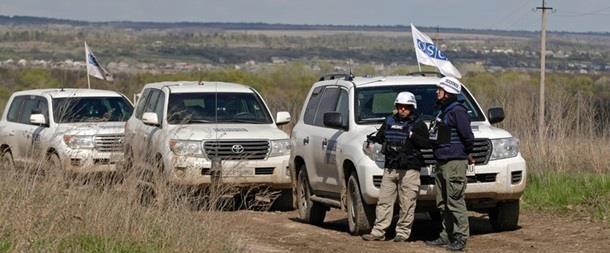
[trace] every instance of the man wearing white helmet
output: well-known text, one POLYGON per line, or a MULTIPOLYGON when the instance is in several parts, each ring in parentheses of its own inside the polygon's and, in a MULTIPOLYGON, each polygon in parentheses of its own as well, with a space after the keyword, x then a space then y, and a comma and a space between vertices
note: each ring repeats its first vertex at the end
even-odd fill
POLYGON ((429 134, 433 147, 434 155, 437 162, 435 175, 436 203, 441 212, 443 229, 438 238, 431 241, 426 241, 426 245, 443 246, 452 251, 460 251, 464 249, 469 235, 469 226, 464 194, 467 182, 466 173, 469 164, 475 164, 470 154, 474 144, 474 137, 470 124, 470 118, 465 107, 458 101, 457 96, 460 92, 462 85, 457 79, 450 77, 443 77, 437 85, 437 105, 440 110, 435 120, 430 125, 429 134))
POLYGON ((375 224, 370 234, 362 235, 363 239, 368 241, 377 240, 385 240, 385 233, 392 220, 395 201, 398 195, 400 207, 399 219, 396 228, 395 242, 403 242, 407 240, 411 233, 417 196, 420 185, 420 168, 425 165, 420 150, 424 148, 430 148, 427 128, 424 122, 419 119, 419 115, 416 110, 417 104, 414 94, 407 92, 400 92, 395 100, 395 110, 393 114, 388 116, 375 136, 369 135, 368 140, 373 142, 382 143, 383 147, 382 151, 385 156, 385 167, 379 192, 375 224))

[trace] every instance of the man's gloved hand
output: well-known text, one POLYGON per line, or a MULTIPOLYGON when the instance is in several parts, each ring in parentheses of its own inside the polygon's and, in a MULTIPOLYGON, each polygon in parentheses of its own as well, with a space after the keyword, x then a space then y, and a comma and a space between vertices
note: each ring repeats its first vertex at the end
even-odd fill
POLYGON ((374 133, 371 133, 366 136, 367 140, 368 143, 375 142, 375 140, 374 136, 376 132, 372 132, 374 133))
POLYGON ((471 165, 475 163, 475 159, 473 158, 471 154, 469 154, 468 157, 468 164, 471 165))

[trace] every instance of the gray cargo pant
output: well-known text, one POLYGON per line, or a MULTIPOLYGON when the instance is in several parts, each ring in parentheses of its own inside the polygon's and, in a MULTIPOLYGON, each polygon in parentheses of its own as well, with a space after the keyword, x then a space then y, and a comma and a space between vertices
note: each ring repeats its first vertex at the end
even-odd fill
POLYGON ((447 241, 452 240, 459 236, 465 239, 469 236, 469 224, 464 195, 467 183, 466 172, 468 165, 467 160, 452 160, 450 161, 439 161, 437 165, 435 177, 436 197, 437 206, 441 212, 442 222, 443 229, 439 237, 447 241))
POLYGON ((420 186, 420 172, 417 170, 410 170, 384 169, 384 172, 379 192, 378 202, 376 209, 376 217, 375 224, 371 232, 372 235, 379 236, 385 235, 385 231, 390 225, 393 217, 394 205, 398 194, 400 208, 399 219, 396 228, 396 235, 409 238, 415 214, 416 201, 420 186))

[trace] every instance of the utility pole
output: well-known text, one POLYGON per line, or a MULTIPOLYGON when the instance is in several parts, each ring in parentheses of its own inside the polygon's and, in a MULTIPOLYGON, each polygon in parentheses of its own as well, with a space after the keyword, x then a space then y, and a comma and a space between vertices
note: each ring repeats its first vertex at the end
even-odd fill
POLYGON ((541 38, 540 78, 540 90, 539 107, 538 124, 539 142, 543 147, 544 141, 545 125, 544 121, 545 105, 545 75, 546 41, 546 14, 547 10, 552 10, 552 8, 547 6, 545 0, 542 0, 542 6, 535 9, 542 11, 541 38))

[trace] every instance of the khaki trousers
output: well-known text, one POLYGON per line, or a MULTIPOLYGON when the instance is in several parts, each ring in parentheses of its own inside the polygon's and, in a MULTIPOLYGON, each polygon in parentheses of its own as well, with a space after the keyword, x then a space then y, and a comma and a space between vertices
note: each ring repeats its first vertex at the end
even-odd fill
POLYGON ((466 172, 468 165, 467 160, 451 160, 453 161, 440 162, 437 164, 435 180, 436 194, 436 203, 441 212, 443 229, 440 235, 440 237, 446 240, 452 240, 459 236, 464 239, 468 238, 469 234, 469 224, 466 205, 464 195, 467 184, 466 172))
POLYGON ((415 214, 416 201, 419 190, 421 184, 420 179, 420 172, 417 170, 408 170, 384 169, 384 172, 379 192, 378 202, 376 209, 376 217, 375 224, 370 234, 378 236, 385 235, 386 230, 390 226, 393 216, 394 205, 398 195, 400 208, 399 219, 396 228, 396 235, 408 238, 410 236, 415 214))

